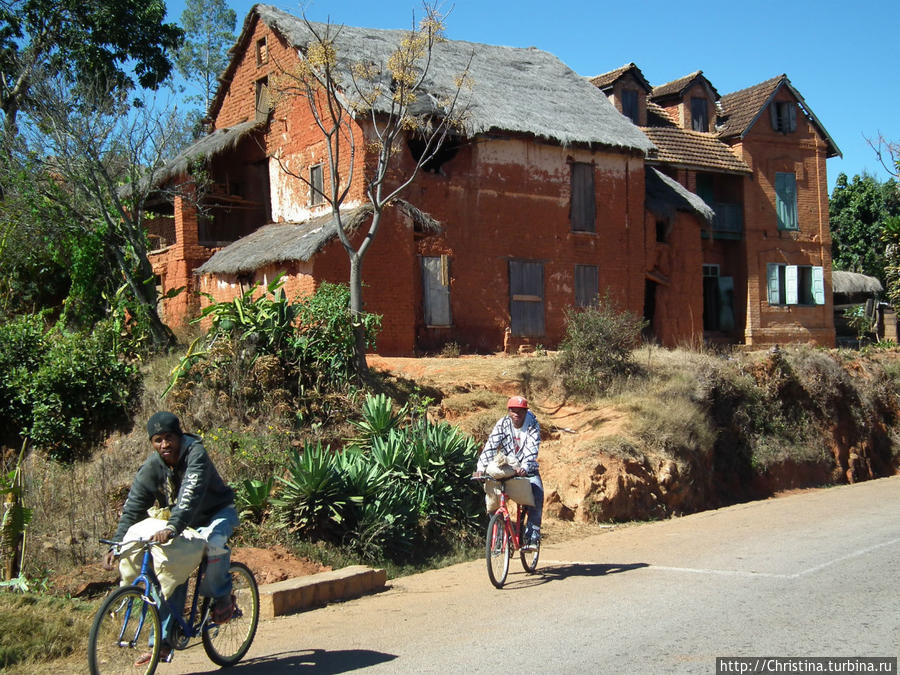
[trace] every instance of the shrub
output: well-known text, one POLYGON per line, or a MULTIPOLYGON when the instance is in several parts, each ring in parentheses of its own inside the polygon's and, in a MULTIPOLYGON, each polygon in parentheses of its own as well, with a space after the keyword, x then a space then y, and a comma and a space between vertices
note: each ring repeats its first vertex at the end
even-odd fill
MULTIPOLYGON (((233 418, 247 421, 270 415, 309 426, 323 422, 338 415, 343 402, 330 399, 328 394, 343 390, 355 377, 353 321, 349 308, 349 289, 343 285, 323 284, 313 295, 290 304, 285 296, 279 276, 260 293, 256 285, 230 302, 215 302, 206 307, 195 322, 210 318, 211 325, 207 334, 196 339, 175 370, 167 394, 172 393, 172 407, 184 414, 193 399, 213 400, 220 416, 223 409, 233 418)), ((380 324, 380 317, 366 313, 362 318, 368 342, 372 342, 380 324)), ((196 422, 208 426, 215 423, 211 417, 196 422)))
POLYGON ((645 325, 644 320, 628 311, 619 311, 608 295, 595 306, 582 309, 570 308, 566 311, 566 335, 560 345, 556 361, 557 372, 567 392, 588 396, 598 395, 606 392, 615 379, 634 373, 637 368, 632 357, 632 350, 639 344, 641 331, 645 325))
POLYGON ((135 366, 120 361, 115 346, 118 338, 108 321, 99 323, 88 333, 66 333, 55 329, 39 333, 39 317, 24 317, 0 327, 0 425, 5 429, 3 442, 7 444, 16 436, 30 437, 34 445, 45 450, 56 460, 71 461, 81 456, 110 432, 130 424, 130 413, 137 399, 141 384, 140 375, 135 366))

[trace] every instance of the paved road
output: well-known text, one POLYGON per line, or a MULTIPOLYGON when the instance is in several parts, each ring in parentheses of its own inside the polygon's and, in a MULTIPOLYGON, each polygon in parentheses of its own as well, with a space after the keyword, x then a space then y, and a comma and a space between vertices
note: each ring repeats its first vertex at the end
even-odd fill
MULTIPOLYGON (((514 559, 506 588, 497 591, 488 583, 483 560, 394 580, 384 593, 261 623, 260 632, 246 661, 232 670, 239 674, 338 673, 360 670, 370 673, 713 673, 717 656, 897 656, 900 651, 900 476, 740 505, 672 520, 622 528, 583 539, 546 545, 537 576, 526 575, 514 559)), ((177 654, 175 663, 159 667, 160 674, 213 672, 199 646, 177 654)))

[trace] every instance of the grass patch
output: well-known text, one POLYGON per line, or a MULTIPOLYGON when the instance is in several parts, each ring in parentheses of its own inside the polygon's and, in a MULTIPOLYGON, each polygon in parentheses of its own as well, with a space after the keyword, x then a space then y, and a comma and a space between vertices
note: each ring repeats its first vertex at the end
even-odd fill
POLYGON ((70 599, 39 595, 0 592, 0 669, 13 668, 36 668, 31 672, 41 672, 40 665, 59 659, 65 659, 79 654, 86 659, 85 652, 87 641, 97 604, 70 599))

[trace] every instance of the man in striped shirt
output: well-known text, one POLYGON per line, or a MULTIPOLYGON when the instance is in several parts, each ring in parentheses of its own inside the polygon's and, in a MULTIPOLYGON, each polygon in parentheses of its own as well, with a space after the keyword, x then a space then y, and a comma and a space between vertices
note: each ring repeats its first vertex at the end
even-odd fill
POLYGON ((525 550, 533 549, 540 539, 540 532, 544 492, 539 472, 538 455, 541 437, 539 424, 534 414, 528 408, 528 401, 523 396, 513 396, 508 401, 507 406, 508 414, 500 419, 495 425, 484 446, 477 463, 476 474, 483 474, 491 460, 499 453, 505 454, 512 465, 517 466, 515 475, 528 477, 532 487, 535 505, 526 507, 527 518, 525 535, 525 550))

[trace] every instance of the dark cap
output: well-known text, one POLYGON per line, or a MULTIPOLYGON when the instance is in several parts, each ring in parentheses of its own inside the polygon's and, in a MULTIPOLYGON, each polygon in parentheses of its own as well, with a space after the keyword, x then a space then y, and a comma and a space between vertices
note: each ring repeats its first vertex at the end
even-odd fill
POLYGON ((161 433, 170 432, 182 436, 182 432, 179 419, 173 413, 165 411, 161 411, 154 414, 149 420, 147 424, 147 430, 149 438, 161 433))

